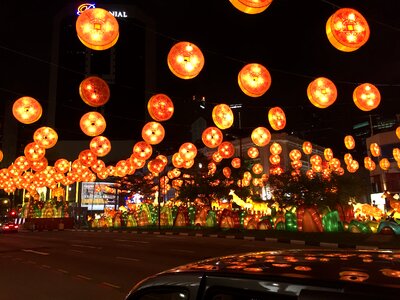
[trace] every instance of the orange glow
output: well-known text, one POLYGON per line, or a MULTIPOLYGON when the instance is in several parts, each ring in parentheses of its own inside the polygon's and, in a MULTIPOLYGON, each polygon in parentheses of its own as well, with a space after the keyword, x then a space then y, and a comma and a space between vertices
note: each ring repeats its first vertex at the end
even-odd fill
POLYGON ((308 155, 312 153, 312 143, 308 141, 304 141, 306 142, 303 142, 302 149, 304 153, 304 154, 308 155))
POLYGON ((400 126, 397 127, 395 132, 398 139, 400 139, 400 126))
POLYGON ((174 106, 172 100, 167 95, 163 94, 157 94, 152 96, 148 102, 147 108, 150 115, 153 120, 160 122, 169 120, 172 116, 174 112, 174 106))
POLYGON ((110 95, 110 90, 108 84, 104 80, 96 76, 92 76, 87 78, 82 81, 79 87, 79 93, 83 101, 90 106, 94 107, 98 107, 104 105, 108 102, 110 95))
POLYGON ((236 157, 232 159, 231 164, 233 168, 240 168, 241 164, 241 162, 240 158, 236 157))
POLYGON ((348 136, 345 136, 344 141, 345 147, 350 150, 354 149, 355 147, 355 142, 354 138, 350 135, 346 135, 348 136))
POLYGON ((255 63, 251 63, 244 66, 238 75, 238 83, 242 91, 247 95, 251 97, 259 97, 263 95, 270 87, 271 83, 271 76, 269 72, 263 65, 255 63))
POLYGON ((289 152, 289 157, 292 161, 296 161, 300 160, 302 156, 301 152, 297 149, 294 149, 289 152))
POLYGON ((271 144, 270 149, 270 153, 274 155, 278 155, 281 154, 282 150, 282 146, 279 143, 275 142, 271 144))
POLYGON ((143 127, 142 132, 142 137, 144 141, 151 145, 155 145, 158 144, 164 139, 165 135, 165 130, 163 126, 159 123, 154 121, 146 123, 143 127))
POLYGON ((183 144, 182 144, 179 149, 179 154, 181 158, 185 161, 193 160, 196 157, 197 153, 197 148, 193 143, 187 142, 183 144))
POLYGON ((83 165, 87 167, 90 167, 97 162, 97 155, 92 152, 91 150, 87 149, 86 150, 82 150, 79 154, 78 159, 79 157, 79 160, 82 164, 83 165))
POLYGON ((272 0, 229 0, 232 4, 234 7, 243 12, 249 14, 257 14, 262 12, 267 9, 272 2, 272 0))
POLYGON ((210 148, 215 148, 219 146, 223 140, 223 135, 220 129, 216 127, 209 127, 205 129, 202 134, 202 140, 205 146, 209 147, 210 148))
POLYGON ((136 143, 133 148, 133 156, 141 160, 146 160, 150 158, 152 154, 153 150, 152 151, 152 146, 144 141, 140 141, 136 143))
POLYGON ((263 127, 258 127, 254 129, 251 134, 251 138, 254 144, 260 147, 266 146, 270 141, 271 139, 271 134, 269 130, 267 128, 263 127))
POLYGON ((174 153, 172 157, 172 162, 174 167, 177 168, 182 168, 184 164, 185 161, 184 160, 180 155, 178 151, 177 153, 174 153))
POLYGON ((272 154, 271 156, 270 154, 269 160, 271 164, 275 165, 279 165, 281 160, 279 154, 272 154))
POLYGON ((219 152, 218 151, 218 150, 212 154, 212 158, 214 162, 221 162, 223 158, 219 152))
POLYGON ((213 109, 212 114, 212 118, 216 126, 220 129, 226 129, 232 126, 234 121, 234 117, 233 113, 231 109, 228 105, 224 104, 217 104, 213 109))
POLYGON ((14 102, 12 109, 13 114, 16 119, 20 122, 24 124, 31 124, 39 120, 42 114, 42 108, 39 102, 35 99, 31 97, 26 96, 18 99, 14 102))
POLYGON ((312 165, 322 165, 322 160, 321 156, 320 156, 316 154, 312 156, 311 155, 310 161, 312 165))
POLYGON ((231 175, 231 169, 228 167, 224 167, 222 171, 223 171, 223 175, 227 178, 229 178, 231 175))
POLYGON ((90 150, 99 157, 103 157, 107 155, 111 150, 111 143, 107 137, 103 136, 95 136, 90 142, 90 150))
POLYGON ((34 133, 33 138, 36 143, 40 146, 46 149, 53 148, 51 147, 55 146, 58 140, 58 136, 55 130, 49 127, 39 127, 34 133))
POLYGON ((248 156, 251 158, 253 158, 253 159, 258 157, 259 155, 259 150, 255 147, 249 147, 247 151, 248 156))
POLYGON ((68 160, 64 159, 58 159, 54 164, 54 168, 55 168, 57 172, 62 173, 66 173, 70 168, 70 162, 68 160))
POLYGON ((364 166, 367 170, 372 171, 376 169, 376 165, 374 161, 369 157, 368 156, 364 158, 364 166))
POLYGON ((325 160, 329 162, 329 161, 333 159, 333 152, 331 148, 327 148, 325 149, 324 150, 324 156, 325 160))
POLYGON ((354 90, 353 95, 353 100, 355 104, 360 110, 365 111, 370 111, 378 107, 380 103, 381 99, 381 96, 379 90, 373 85, 369 83, 365 83, 360 85, 354 90))
POLYGON ((333 171, 337 171, 341 166, 340 160, 336 158, 332 158, 329 162, 329 166, 333 171))
POLYGON ((259 163, 257 163, 253 165, 252 168, 253 173, 257 175, 261 174, 263 171, 263 166, 259 163))
POLYGON ((172 47, 169 53, 167 58, 168 66, 172 73, 176 76, 182 79, 191 79, 195 77, 199 74, 202 69, 204 65, 204 58, 203 54, 200 49, 195 44, 188 42, 179 42, 172 47))
POLYGON ((319 108, 326 108, 333 104, 336 100, 337 96, 337 91, 336 87, 332 81, 328 79, 323 77, 319 77, 311 82, 308 86, 307 91, 307 95, 311 103, 315 106, 319 108))
POLYGON ((227 142, 222 142, 218 148, 218 153, 220 154, 222 158, 229 158, 233 156, 235 152, 235 150, 234 145, 230 142, 225 141, 227 142))
POLYGON ((270 109, 268 113, 268 119, 271 126, 274 130, 283 130, 286 125, 286 117, 284 111, 279 107, 274 107, 270 109))
POLYGON ((371 143, 370 146, 370 151, 372 155, 372 156, 377 157, 379 157, 381 155, 381 151, 380 146, 376 143, 371 143))
POLYGON ((32 162, 41 160, 45 155, 46 151, 45 148, 44 148, 40 146, 35 142, 30 142, 32 143, 27 144, 24 150, 24 154, 27 159, 32 162))
POLYGON ((96 136, 101 134, 105 131, 106 127, 106 122, 104 118, 100 113, 93 111, 85 114, 81 117, 80 122, 80 127, 84 134, 88 135, 89 136, 96 136))
POLYGON ((383 158, 379 161, 379 165, 382 170, 387 171, 390 167, 390 163, 388 159, 387 158, 383 158))

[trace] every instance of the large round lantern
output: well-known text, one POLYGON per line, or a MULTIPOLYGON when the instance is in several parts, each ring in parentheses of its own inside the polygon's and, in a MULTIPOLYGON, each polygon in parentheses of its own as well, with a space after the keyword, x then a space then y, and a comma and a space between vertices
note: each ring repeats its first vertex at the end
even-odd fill
POLYGON ((390 163, 388 159, 387 158, 383 158, 379 161, 379 165, 382 170, 387 171, 390 167, 390 163))
POLYGON ((279 143, 275 142, 271 144, 270 149, 270 153, 274 155, 278 155, 281 154, 282 150, 282 146, 279 143))
POLYGON ((300 151, 301 150, 295 149, 294 149, 289 152, 289 158, 293 161, 297 161, 301 159, 302 155, 300 151))
POLYGON ((58 136, 55 130, 49 127, 39 127, 34 133, 33 138, 36 143, 40 146, 46 149, 52 148, 57 143, 58 137, 58 136))
POLYGON ((92 76, 87 78, 82 81, 79 87, 79 93, 83 101, 90 106, 95 107, 103 106, 108 102, 110 95, 110 90, 108 84, 102 79, 96 76, 92 76))
POLYGON ((39 120, 42 114, 42 108, 39 102, 35 99, 31 97, 26 96, 20 98, 15 101, 12 108, 12 112, 15 118, 20 122, 24 124, 31 124, 39 120))
POLYGON ((325 149, 324 150, 324 156, 325 160, 329 162, 330 161, 333 159, 333 152, 331 148, 327 148, 325 149))
POLYGON ((3 160, 4 156, 2 151, 0 149, 0 162, 3 160))
POLYGON ((210 148, 214 148, 219 146, 223 140, 223 135, 220 129, 216 127, 209 127, 205 129, 202 134, 202 140, 205 146, 209 147, 210 148))
POLYGON ((274 107, 270 109, 268 113, 268 119, 271 126, 274 130, 282 130, 286 125, 286 117, 284 111, 279 107, 274 107))
POLYGON ((24 156, 20 156, 15 159, 14 164, 21 172, 29 169, 31 165, 31 162, 24 156))
POLYGON ((163 126, 160 123, 152 121, 147 123, 143 126, 142 132, 142 136, 143 140, 152 145, 155 145, 160 143, 164 138, 165 134, 165 130, 163 126))
POLYGON ((67 160, 62 158, 60 159, 59 159, 54 163, 54 167, 57 172, 62 173, 66 173, 70 168, 70 162, 67 160))
POLYGON ((346 52, 350 52, 356 50, 362 46, 368 41, 370 33, 370 29, 366 20, 359 12, 353 9, 349 8, 341 8, 334 13, 328 20, 326 24, 326 32, 328 39, 333 46, 339 50, 346 52))
POLYGON ((247 151, 247 155, 251 158, 253 158, 253 159, 258 157, 259 156, 259 152, 258 148, 254 147, 249 147, 247 151))
POLYGON ((251 138, 254 144, 260 147, 266 146, 270 141, 271 139, 271 134, 269 130, 267 128, 263 127, 258 127, 254 129, 251 134, 251 138))
POLYGON ((148 102, 147 108, 151 118, 155 120, 156 121, 160 122, 169 120, 172 116, 174 112, 174 106, 172 100, 167 95, 163 94, 157 94, 152 96, 148 102))
POLYGON ((83 132, 87 135, 92 137, 95 136, 102 134, 106 128, 106 122, 104 118, 100 113, 93 111, 85 114, 81 117, 80 122, 80 127, 83 132))
POLYGON ((140 141, 136 143, 133 148, 133 154, 136 158, 144 160, 146 160, 150 158, 152 154, 152 146, 144 141, 140 141))
POLYGON ((308 141, 304 141, 306 142, 303 142, 302 149, 304 153, 304 154, 309 155, 312 153, 312 148, 313 150, 312 143, 308 141))
POLYGON ((242 68, 238 75, 238 83, 242 91, 247 95, 251 97, 259 97, 263 95, 270 87, 271 83, 271 76, 269 72, 263 65, 255 63, 250 63, 252 64, 248 64, 242 68))
POLYGON ((376 143, 371 143, 370 146, 370 151, 372 155, 372 156, 377 157, 381 155, 381 151, 380 146, 376 143))
POLYGON ((79 160, 84 166, 89 167, 90 167, 97 162, 97 155, 90 150, 88 149, 84 150, 82 150, 79 154, 79 160))
POLYGON ((348 136, 345 136, 344 141, 345 147, 350 150, 354 149, 355 147, 355 142, 354 138, 350 135, 346 135, 348 136))
POLYGON ((233 156, 235 151, 234 145, 230 142, 226 141, 221 143, 218 148, 218 152, 221 156, 221 157, 226 159, 229 158, 233 156))
POLYGON ((236 157, 232 159, 231 164, 233 168, 240 168, 241 166, 241 159, 237 157, 236 157))
POLYGON ((179 149, 179 154, 181 158, 185 161, 193 160, 196 157, 197 153, 197 147, 192 143, 188 142, 183 144, 182 144, 179 149))
POLYGON ((35 142, 31 142, 25 146, 24 153, 25 157, 32 162, 34 161, 38 161, 44 157, 46 152, 45 148, 41 147, 40 145, 35 142))
POLYGON ((199 74, 202 69, 204 65, 204 57, 201 51, 197 46, 192 43, 188 42, 179 42, 172 47, 169 53, 167 58, 168 66, 172 73, 176 76, 182 79, 191 79, 195 77, 199 74))
POLYGON ((355 104, 360 110, 365 111, 370 111, 378 107, 380 103, 381 97, 380 93, 376 86, 373 85, 369 83, 365 83, 356 87, 353 93, 353 99, 355 104))
POLYGON ((213 109, 212 114, 212 118, 216 126, 221 129, 226 129, 232 126, 234 121, 234 117, 233 113, 231 109, 228 105, 224 104, 217 104, 213 109))
POLYGON ((89 145, 91 151, 99 157, 102 157, 107 155, 111 150, 111 143, 107 137, 103 136, 95 136, 97 137, 93 137, 89 145))
POLYGON ((85 9, 77 19, 76 24, 76 29, 79 40, 87 47, 94 50, 105 50, 110 48, 117 42, 119 35, 119 27, 118 23, 116 19, 111 13, 104 9, 101 8, 85 9))
POLYGON ((324 77, 319 77, 311 82, 308 86, 307 91, 307 95, 311 103, 315 106, 319 108, 326 108, 333 104, 336 100, 337 96, 337 91, 336 87, 332 81, 324 77))
POLYGON ((36 172, 39 172, 45 169, 48 165, 48 159, 47 161, 46 157, 42 157, 40 160, 36 161, 32 161, 31 165, 31 169, 36 172))
POLYGON ((267 9, 272 2, 272 0, 229 0, 232 4, 235 7, 239 10, 245 13, 250 14, 257 14, 262 12, 267 9))
POLYGON ((185 162, 183 158, 180 156, 179 152, 175 153, 174 153, 172 157, 172 163, 175 168, 181 168, 183 167, 185 162))
POLYGON ((279 165, 281 160, 281 159, 279 154, 273 154, 269 156, 269 160, 272 165, 279 165))

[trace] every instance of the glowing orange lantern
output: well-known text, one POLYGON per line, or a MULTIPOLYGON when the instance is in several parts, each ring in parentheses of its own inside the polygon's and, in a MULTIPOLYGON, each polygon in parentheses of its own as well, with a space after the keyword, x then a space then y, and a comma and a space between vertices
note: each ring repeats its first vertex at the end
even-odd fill
POLYGON ((312 153, 312 147, 313 149, 311 142, 307 141, 305 141, 304 143, 303 141, 302 149, 304 153, 304 154, 308 155, 312 153))
POLYGON ((45 169, 48 165, 48 159, 47 161, 46 157, 42 157, 40 160, 36 161, 32 161, 31 165, 31 169, 34 171, 39 172, 45 169))
POLYGON ((128 173, 129 169, 128 162, 127 164, 126 160, 119 160, 116 165, 115 168, 115 175, 121 177, 123 177, 128 173))
POLYGON ((192 43, 188 42, 179 42, 172 47, 169 53, 167 58, 168 66, 172 73, 176 76, 182 79, 191 79, 195 77, 199 74, 202 69, 204 65, 204 57, 201 51, 197 46, 192 43))
POLYGON ((41 127, 35 131, 33 137, 34 141, 40 146, 46 149, 52 148, 57 143, 58 137, 58 136, 55 130, 49 127, 41 127))
POLYGON ((102 159, 97 159, 96 162, 93 163, 90 167, 95 173, 99 173, 100 172, 106 168, 104 161, 100 160, 102 159))
POLYGON ((133 153, 130 157, 130 159, 131 163, 134 168, 139 169, 143 167, 144 167, 144 166, 146 162, 146 160, 144 159, 139 158, 134 155, 138 155, 135 153, 133 153))
POLYGON ((331 148, 328 148, 324 149, 324 157, 326 161, 330 161, 333 157, 333 152, 331 148))
POLYGON ((216 168, 217 168, 215 163, 214 162, 210 162, 208 165, 209 174, 214 174, 216 170, 216 168))
POLYGON ((291 165, 293 169, 300 169, 302 166, 302 162, 299 160, 295 160, 291 162, 291 165))
POLYGON ((160 155, 162 154, 158 155, 157 156, 156 158, 161 160, 163 163, 165 167, 168 163, 168 158, 164 155, 160 155))
POLYGON ((158 122, 165 121, 169 120, 172 116, 174 112, 174 106, 172 100, 167 95, 163 94, 157 94, 152 96, 148 102, 147 108, 151 118, 158 122))
POLYGON ((249 147, 247 151, 248 156, 251 158, 253 158, 253 159, 258 157, 259 155, 259 150, 255 147, 249 147))
POLYGON ((90 150, 99 157, 102 157, 108 154, 111 150, 111 143, 107 137, 103 136, 96 136, 95 138, 94 136, 90 142, 90 150))
POLYGON ((85 114, 81 117, 80 122, 80 127, 83 133, 84 133, 89 136, 96 136, 102 134, 106 128, 106 122, 104 118, 100 113, 93 111, 85 114))
POLYGON ((221 162, 223 158, 219 152, 217 151, 212 154, 212 158, 214 162, 221 162))
POLYGON ((322 165, 318 164, 312 164, 312 171, 315 173, 320 173, 322 170, 322 165))
POLYGON ((274 130, 282 130, 286 125, 286 117, 284 111, 279 107, 274 107, 270 109, 268 113, 268 119, 271 126, 274 130))
POLYGON ((310 161, 312 165, 322 165, 322 160, 321 156, 320 156, 316 154, 312 156, 311 155, 310 161))
POLYGON ((257 163, 253 165, 252 168, 253 173, 257 175, 261 174, 263 171, 263 166, 259 163, 257 163))
POLYGON ((39 120, 42 114, 42 108, 39 102, 35 99, 31 97, 26 96, 18 99, 14 102, 12 109, 13 114, 16 119, 20 122, 24 124, 31 124, 39 120))
POLYGON ((344 156, 344 160, 347 166, 348 165, 349 165, 353 159, 352 155, 350 153, 346 153, 344 156))
POLYGON ((399 161, 400 159, 400 149, 398 148, 393 148, 392 152, 393 156, 393 158, 397 161, 399 161))
POLYGON ((334 171, 338 170, 341 166, 340 160, 336 158, 332 158, 329 162, 329 167, 334 171))
POLYGON ((379 90, 373 85, 369 83, 365 83, 356 87, 356 88, 353 93, 353 98, 354 102, 359 109, 363 111, 370 111, 378 107, 380 103, 381 97, 379 90))
POLYGON ((231 109, 228 105, 224 104, 217 104, 213 109, 212 114, 212 118, 216 126, 221 129, 226 129, 232 126, 234 121, 234 118, 233 113, 231 109))
POLYGON ((96 76, 92 76, 87 78, 82 81, 79 87, 79 93, 83 101, 90 106, 94 107, 98 107, 104 105, 108 102, 110 95, 110 90, 108 84, 104 80, 96 76))
POLYGON ((309 179, 313 179, 315 176, 315 174, 313 170, 311 169, 310 169, 306 171, 306 175, 309 179))
POLYGON ((300 160, 302 156, 301 152, 297 149, 294 149, 289 152, 289 156, 292 161, 296 161, 300 160))
POLYGON ((90 167, 97 162, 97 155, 90 150, 88 149, 84 150, 79 153, 79 160, 84 166, 89 167, 90 167))
POLYGON ((359 169, 359 165, 357 161, 356 160, 352 160, 348 166, 347 164, 347 169, 350 173, 354 173, 359 169))
POLYGON ((154 122, 149 122, 144 125, 142 131, 142 139, 151 145, 155 145, 160 143, 164 138, 165 134, 165 129, 160 123, 152 121, 154 122))
POLYGON ((231 164, 233 168, 240 168, 241 164, 241 162, 240 158, 236 157, 232 159, 231 164))
POLYGON ((379 165, 382 170, 387 171, 390 167, 390 163, 388 159, 387 158, 383 158, 379 161, 379 165))
POLYGON ((2 151, 0 149, 0 162, 3 160, 4 156, 2 151))
POLYGON ((66 173, 70 168, 70 162, 68 160, 64 159, 58 159, 54 164, 54 168, 55 168, 57 172, 62 173, 66 173))
POLYGON ((205 129, 202 134, 202 140, 205 146, 212 148, 218 147, 221 143, 223 139, 223 135, 220 129, 216 127, 209 127, 205 129))
POLYGON ((32 162, 34 161, 38 161, 44 157, 46 152, 45 148, 41 147, 40 145, 35 142, 30 142, 32 143, 27 144, 24 150, 24 154, 26 158, 32 162))
POLYGON ((271 144, 270 149, 270 153, 274 155, 278 155, 281 154, 282 150, 282 146, 279 143, 275 142, 271 144))
POLYGON ((263 127, 258 127, 254 129, 251 134, 251 138, 254 144, 260 147, 266 146, 270 141, 271 139, 271 134, 267 128, 263 127))
POLYGON ((146 160, 150 158, 152 154, 152 146, 144 141, 140 141, 136 143, 133 148, 133 156, 139 159, 146 160))
POLYGON ((156 158, 150 161, 149 162, 147 166, 150 172, 158 174, 164 169, 164 164, 162 160, 156 158))
POLYGON ((346 137, 345 135, 344 141, 345 147, 350 150, 354 149, 355 145, 355 141, 353 137, 351 135, 347 135, 346 137))
POLYGON ((375 170, 376 166, 374 161, 368 156, 367 155, 364 159, 364 166, 367 170, 371 171, 375 170))
POLYGON ((369 39, 370 31, 368 24, 365 18, 357 11, 353 9, 349 8, 341 8, 334 13, 328 20, 326 24, 326 32, 328 39, 333 46, 337 49, 342 51, 347 52, 355 51, 366 43, 369 39))
POLYGON ((272 2, 272 0, 229 0, 232 4, 235 7, 239 10, 245 13, 250 14, 257 14, 262 12, 267 9, 272 2))
POLYGON ((271 156, 270 154, 269 160, 271 164, 275 165, 279 165, 281 160, 280 157, 280 155, 278 154, 272 154, 271 156))
POLYGON ((197 153, 197 149, 195 145, 189 142, 182 144, 179 149, 179 153, 181 158, 185 161, 193 160, 196 157, 197 153))
POLYGON ((376 143, 371 143, 370 146, 370 151, 372 155, 372 156, 377 157, 381 155, 381 151, 380 146, 376 143))
POLYGON ((14 164, 21 172, 24 171, 28 170, 30 168, 31 162, 24 156, 20 156, 15 159, 14 164))
POLYGON ((110 48, 117 42, 119 35, 119 27, 118 23, 116 19, 111 13, 106 10, 99 8, 93 8, 84 10, 77 19, 76 24, 76 29, 79 40, 87 47, 94 50, 105 50, 110 48))
POLYGON ((396 129, 395 133, 396 131, 396 134, 397 138, 400 139, 400 127, 399 125, 396 129))
POLYGON ((332 81, 324 77, 319 77, 311 82, 308 86, 307 91, 307 95, 311 103, 315 106, 319 108, 326 108, 333 104, 336 100, 337 96, 337 91, 336 87, 332 81))
POLYGON ((172 157, 172 164, 173 164, 175 168, 182 168, 184 164, 185 161, 184 160, 180 155, 178 151, 177 153, 174 153, 172 157))
POLYGON ((224 167, 222 171, 223 171, 223 175, 227 178, 229 178, 231 175, 231 169, 228 167, 224 167))
POLYGON ((234 154, 235 150, 234 146, 231 142, 225 141, 227 142, 222 142, 218 148, 218 152, 221 156, 221 157, 226 159, 232 157, 234 154))
POLYGON ((263 65, 255 63, 250 63, 252 64, 248 64, 242 68, 238 75, 238 83, 242 91, 247 95, 251 97, 259 97, 263 95, 270 87, 271 83, 271 76, 269 72, 263 65))

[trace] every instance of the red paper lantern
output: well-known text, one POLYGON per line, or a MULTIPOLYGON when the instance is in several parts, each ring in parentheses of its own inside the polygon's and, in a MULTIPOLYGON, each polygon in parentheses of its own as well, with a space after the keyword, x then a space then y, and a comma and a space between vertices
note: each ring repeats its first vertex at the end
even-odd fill
POLYGON ((272 154, 271 156, 270 154, 269 160, 272 165, 279 165, 281 160, 280 155, 278 154, 272 154))
POLYGON ((380 103, 381 97, 379 90, 373 85, 369 83, 365 83, 360 85, 354 90, 353 94, 353 98, 354 102, 359 109, 363 111, 370 111, 378 107, 380 103))
POLYGON ((268 119, 271 126, 274 130, 282 130, 286 125, 286 117, 284 111, 279 107, 274 107, 270 109, 268 113, 268 119))
POLYGON ((142 160, 146 160, 150 158, 152 154, 152 146, 144 141, 140 141, 136 143, 133 148, 133 153, 134 157, 135 157, 142 160))
POLYGON ((216 126, 221 129, 226 129, 232 126, 234 121, 234 117, 233 113, 231 109, 228 105, 224 104, 217 104, 213 109, 212 114, 212 118, 216 126))
POLYGON ((219 152, 217 151, 212 154, 212 159, 213 161, 219 163, 217 162, 221 162, 223 158, 219 152))
POLYGON ((336 158, 332 158, 329 162, 329 166, 333 171, 337 171, 341 166, 340 160, 336 158))
POLYGON ((97 159, 96 162, 93 163, 90 167, 93 172, 98 173, 105 169, 106 167, 106 166, 103 160, 99 159, 97 159))
POLYGON ((18 99, 14 102, 12 109, 13 114, 16 119, 20 122, 24 124, 31 124, 39 120, 42 114, 42 108, 39 102, 35 99, 31 97, 26 96, 18 99))
POLYGON ((306 142, 303 142, 302 149, 303 150, 304 154, 309 155, 312 153, 312 143, 308 141, 304 141, 306 142))
POLYGON ((393 156, 393 157, 396 161, 400 161, 400 149, 398 148, 393 148, 392 152, 393 156))
POLYGON ((344 162, 347 164, 345 165, 349 165, 353 159, 352 155, 350 153, 346 153, 344 156, 344 162))
POLYGON ((130 157, 130 159, 132 166, 136 169, 138 169, 143 168, 146 162, 146 160, 144 159, 138 158, 134 152, 130 157))
POLYGON ((258 127, 254 129, 251 134, 251 138, 254 144, 260 147, 266 146, 270 141, 271 139, 271 134, 269 130, 267 128, 263 127, 258 127))
POLYGON ((326 32, 328 39, 333 46, 339 50, 346 52, 350 52, 356 50, 362 46, 368 41, 370 33, 370 29, 366 20, 359 12, 353 9, 349 8, 341 8, 334 13, 328 20, 326 24, 326 32))
POLYGON ((90 167, 97 162, 97 155, 90 150, 88 149, 84 150, 82 150, 79 154, 79 160, 82 164, 83 165, 87 167, 90 167))
POLYGON ((272 2, 272 0, 229 0, 232 4, 235 7, 239 10, 245 13, 250 14, 257 14, 262 12, 267 9, 272 2))
POLYGON ((87 78, 82 81, 79 87, 79 93, 83 101, 90 106, 94 107, 98 107, 104 105, 108 102, 110 95, 110 90, 108 84, 102 79, 96 76, 92 76, 87 78))
POLYGON ((40 146, 46 149, 52 148, 52 147, 56 145, 58 138, 58 136, 55 130, 49 127, 41 127, 35 131, 33 137, 34 141, 40 146))
POLYGON ((375 162, 368 156, 364 158, 364 166, 367 170, 371 171, 375 170, 376 166, 375 162))
POLYGON ((251 97, 259 97, 263 95, 270 87, 271 83, 271 76, 269 72, 263 65, 255 63, 251 63, 244 66, 238 75, 238 82, 239 86, 243 92, 247 95, 251 97))
POLYGON ((316 154, 312 156, 311 155, 310 161, 312 165, 322 165, 322 160, 321 156, 320 156, 316 154))
POLYGON ((300 160, 302 156, 301 152, 297 149, 294 149, 289 152, 289 156, 292 161, 296 161, 300 160))
POLYGON ((182 144, 179 149, 179 154, 181 158, 185 161, 193 160, 196 157, 197 153, 197 149, 195 145, 189 142, 182 144))
POLYGON ((201 51, 197 46, 192 43, 188 42, 179 42, 172 47, 169 53, 167 58, 168 66, 172 73, 176 76, 182 79, 191 79, 195 77, 199 74, 202 69, 204 65, 204 57, 201 51))
POLYGON ((0 149, 0 162, 3 160, 4 156, 2 151, 0 149))
POLYGON ((223 175, 227 178, 230 178, 231 174, 231 169, 228 167, 224 167, 222 171, 223 171, 223 175))
POLYGON ((271 144, 270 149, 270 153, 274 155, 278 155, 281 154, 282 150, 282 146, 279 143, 275 142, 271 144))
POLYGON ((149 162, 147 166, 150 172, 158 174, 161 173, 165 166, 162 160, 156 158, 150 161, 149 162))
POLYGON ((233 158, 231 162, 232 167, 235 168, 240 168, 241 164, 241 162, 240 158, 236 157, 237 158, 233 158))
POLYGON ((105 50, 110 48, 117 42, 119 35, 119 27, 118 23, 116 19, 111 13, 106 10, 99 8, 93 8, 84 10, 77 19, 76 24, 76 29, 79 40, 87 47, 94 50, 105 50))
POLYGON ((180 155, 178 151, 177 153, 174 153, 172 157, 172 163, 175 168, 182 168, 184 164, 185 161, 184 160, 180 155))
POLYGON ((328 148, 324 149, 324 156, 325 160, 329 162, 331 159, 332 161, 333 156, 333 152, 331 148, 328 148))
POLYGON ((230 142, 226 141, 220 144, 218 148, 218 152, 221 156, 221 157, 226 159, 231 157, 234 155, 235 151, 234 145, 230 142))
POLYGON ((27 144, 24 150, 24 154, 27 159, 32 162, 34 161, 38 161, 44 157, 46 152, 45 148, 41 147, 40 145, 35 142, 30 142, 32 143, 27 144))
POLYGON ((81 117, 80 122, 80 127, 83 132, 84 133, 89 136, 93 137, 101 134, 105 131, 106 127, 106 122, 104 118, 100 113, 93 111, 85 114, 81 117))
POLYGON ((259 150, 255 147, 249 147, 247 151, 248 156, 251 158, 253 158, 253 159, 258 157, 259 155, 259 150))
POLYGON ((165 134, 165 130, 163 126, 160 123, 152 121, 147 123, 143 126, 142 133, 142 137, 144 141, 151 145, 155 145, 160 143, 164 138, 165 134))
POLYGON ((96 136, 95 138, 94 136, 90 142, 90 150, 99 157, 103 157, 107 155, 111 150, 111 143, 107 137, 103 136, 96 136))
POLYGON ((400 126, 397 127, 395 132, 398 139, 400 139, 400 126))
POLYGON ((15 159, 14 164, 21 172, 24 171, 28 170, 30 168, 31 162, 24 156, 20 156, 15 159))
POLYGON ((148 102, 147 108, 150 115, 153 120, 160 122, 169 120, 172 116, 174 112, 174 106, 172 101, 167 95, 163 94, 157 94, 152 96, 148 102))
POLYGON ((379 157, 381 155, 381 151, 380 146, 376 143, 371 143, 370 146, 370 151, 372 155, 372 156, 377 157, 379 157))
POLYGON ((261 174, 263 171, 263 166, 259 163, 257 163, 253 165, 252 168, 253 173, 257 175, 261 174))
POLYGON ((32 161, 31 165, 31 169, 34 171, 39 172, 45 169, 48 165, 48 159, 47 161, 46 157, 42 157, 40 160, 36 161, 32 161))
POLYGON ((70 162, 68 160, 64 159, 58 159, 54 164, 54 168, 55 168, 57 172, 62 173, 66 173, 70 168, 70 162))
POLYGON ((354 138, 350 135, 346 135, 348 136, 345 136, 344 141, 345 147, 350 150, 354 149, 355 147, 355 142, 354 138))
POLYGON ((326 108, 333 104, 336 100, 337 96, 337 91, 336 87, 332 81, 328 79, 323 77, 319 77, 311 82, 308 86, 307 91, 307 95, 311 103, 315 106, 319 108, 326 108))
POLYGON ((223 140, 223 135, 220 129, 216 127, 209 127, 205 129, 202 134, 202 140, 205 146, 209 147, 210 148, 215 148, 219 146, 223 140))

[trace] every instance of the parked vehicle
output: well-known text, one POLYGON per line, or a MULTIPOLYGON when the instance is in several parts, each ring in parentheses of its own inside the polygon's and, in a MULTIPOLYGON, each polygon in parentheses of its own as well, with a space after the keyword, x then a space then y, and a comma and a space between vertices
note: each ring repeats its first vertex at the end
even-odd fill
POLYGON ((0 223, 0 232, 5 233, 17 233, 18 231, 19 226, 11 221, 5 221, 0 223))

